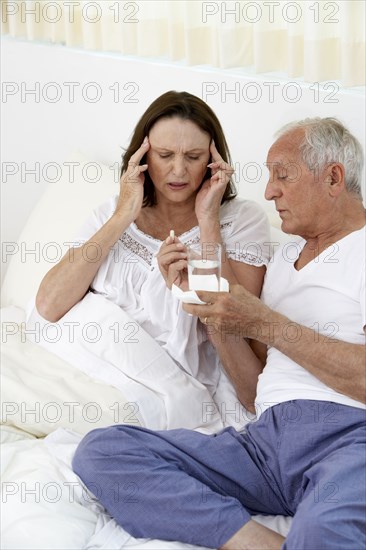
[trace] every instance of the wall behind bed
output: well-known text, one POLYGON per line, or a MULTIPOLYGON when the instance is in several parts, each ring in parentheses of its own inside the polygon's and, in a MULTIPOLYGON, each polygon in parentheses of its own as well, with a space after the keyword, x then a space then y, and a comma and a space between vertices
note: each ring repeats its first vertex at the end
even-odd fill
MULTIPOLYGON (((236 170, 236 181, 239 195, 261 202, 274 221, 276 216, 273 205, 262 199, 268 172, 263 164, 275 131, 286 122, 308 116, 336 116, 344 122, 365 146, 364 122, 365 118, 364 89, 339 89, 336 82, 304 84, 295 80, 290 81, 271 75, 249 75, 239 71, 179 66, 160 60, 153 61, 71 49, 58 46, 23 41, 5 37, 2 42, 2 242, 15 242, 25 222, 45 187, 74 169, 75 179, 83 176, 77 168, 67 163, 74 151, 79 150, 91 161, 104 163, 111 167, 111 178, 118 178, 118 166, 123 148, 127 145, 131 132, 139 117, 152 100, 169 89, 186 90, 204 99, 215 111, 221 121, 228 140, 236 170)), ((97 169, 90 164, 90 171, 85 175, 91 180, 98 176, 97 169)), ((6 269, 6 261, 1 272, 3 277, 6 269)))

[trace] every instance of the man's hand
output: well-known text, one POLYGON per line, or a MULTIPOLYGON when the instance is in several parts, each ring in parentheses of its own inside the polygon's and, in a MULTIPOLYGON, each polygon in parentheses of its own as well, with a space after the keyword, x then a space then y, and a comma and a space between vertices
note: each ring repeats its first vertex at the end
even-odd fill
MULTIPOLYGON (((365 346, 335 339, 319 333, 269 308, 253 295, 242 287, 237 286, 231 287, 231 293, 197 292, 201 300, 205 301, 207 305, 184 305, 184 309, 189 313, 199 316, 202 322, 207 325, 210 332, 232 333, 272 346, 301 366, 324 383, 338 392, 364 403, 366 398, 365 355, 365 346)), ((243 387, 244 381, 240 380, 235 385, 237 392, 243 387)), ((234 380, 240 371, 238 367, 230 377, 234 380)), ((233 352, 231 345, 227 346, 229 354, 233 352)), ((240 402, 246 403, 244 396, 240 402)))
POLYGON ((255 296, 240 285, 234 285, 230 287, 230 292, 219 292, 197 291, 197 294, 202 301, 206 302, 206 305, 201 305, 183 304, 184 310, 189 313, 198 316, 203 323, 222 333, 233 334, 238 334, 245 338, 255 338, 261 332, 261 328, 264 324, 272 311, 266 306, 255 296))

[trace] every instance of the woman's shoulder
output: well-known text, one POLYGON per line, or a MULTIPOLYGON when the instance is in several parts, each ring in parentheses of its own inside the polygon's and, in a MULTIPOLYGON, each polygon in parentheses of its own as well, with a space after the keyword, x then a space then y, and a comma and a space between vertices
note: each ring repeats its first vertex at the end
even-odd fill
POLYGON ((248 200, 237 196, 236 198, 223 205, 225 207, 222 213, 221 222, 222 236, 228 257, 233 260, 259 266, 267 264, 269 259, 268 243, 270 239, 270 230, 268 217, 261 205, 252 200, 248 200))
POLYGON ((80 244, 88 240, 108 221, 113 214, 117 205, 118 195, 111 197, 107 200, 92 210, 87 219, 83 221, 78 230, 74 239, 74 242, 79 244, 75 244, 75 246, 80 246, 80 244))
POLYGON ((118 200, 118 195, 114 195, 110 197, 96 208, 94 210, 94 215, 103 222, 110 218, 114 212, 116 208, 118 200))

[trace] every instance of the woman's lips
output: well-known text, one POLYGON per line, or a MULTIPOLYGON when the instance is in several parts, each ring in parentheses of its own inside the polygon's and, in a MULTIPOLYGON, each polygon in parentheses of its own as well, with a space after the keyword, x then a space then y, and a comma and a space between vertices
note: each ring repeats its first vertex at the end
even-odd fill
POLYGON ((171 182, 169 183, 168 184, 169 188, 173 189, 174 190, 180 190, 185 188, 188 184, 184 182, 171 182))

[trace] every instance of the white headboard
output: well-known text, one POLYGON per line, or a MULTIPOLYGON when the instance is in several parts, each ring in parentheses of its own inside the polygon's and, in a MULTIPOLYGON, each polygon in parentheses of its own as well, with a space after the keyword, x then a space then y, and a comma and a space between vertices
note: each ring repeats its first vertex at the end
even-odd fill
MULTIPOLYGON (((225 132, 236 169, 236 181, 240 195, 260 202, 269 214, 272 224, 277 220, 273 205, 265 201, 263 196, 267 174, 264 162, 275 131, 286 122, 308 116, 335 116, 341 119, 364 144, 365 103, 363 90, 339 90, 334 82, 322 90, 318 83, 306 85, 277 78, 244 75, 238 70, 222 71, 199 67, 176 66, 164 62, 122 57, 116 54, 102 54, 45 44, 30 43, 6 37, 2 39, 3 59, 7 59, 2 68, 3 88, 3 144, 2 239, 8 248, 17 241, 24 224, 45 188, 69 177, 74 170, 75 186, 85 175, 90 182, 99 175, 97 163, 106 164, 111 177, 117 184, 122 147, 126 146, 135 124, 148 105, 158 96, 169 89, 186 90, 204 99, 217 113, 225 132), (97 164, 83 173, 80 166, 69 164, 71 155, 77 150, 97 164)), ((64 214, 67 221, 67 208, 64 214)))

